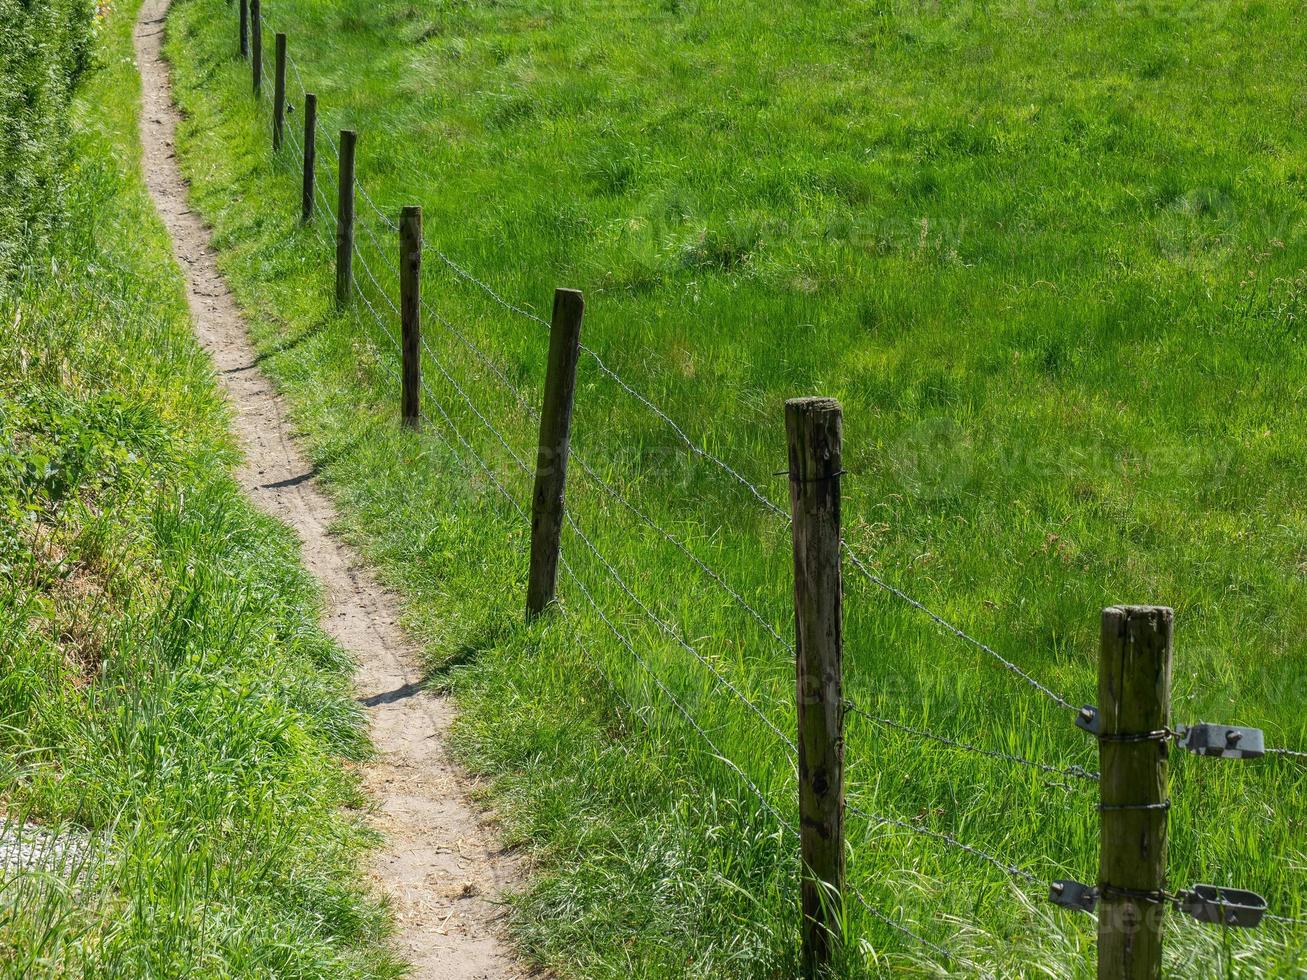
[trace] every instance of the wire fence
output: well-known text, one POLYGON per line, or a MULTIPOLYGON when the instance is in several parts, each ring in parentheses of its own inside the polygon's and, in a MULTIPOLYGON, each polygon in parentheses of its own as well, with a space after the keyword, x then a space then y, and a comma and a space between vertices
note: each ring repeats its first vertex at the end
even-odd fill
MULTIPOLYGON (((558 558, 569 587, 584 603, 584 611, 609 634, 631 668, 738 784, 785 837, 800 838, 799 828, 749 771, 726 752, 688 698, 678 693, 622 622, 632 620, 684 655, 673 662, 676 676, 702 676, 709 689, 761 725, 792 773, 801 749, 783 726, 793 724, 792 709, 750 690, 750 678, 710 653, 652 601, 642 597, 615 559, 586 531, 569 506, 564 516, 570 539, 581 548, 574 556, 566 548, 558 558), (579 557, 598 571, 618 604, 604 601, 574 564, 579 557)), ((516 449, 501 420, 458 380, 449 355, 422 339, 419 357, 443 379, 444 399, 422 378, 419 417, 473 479, 483 478, 506 503, 517 526, 529 531, 532 517, 510 486, 520 475, 528 488, 534 473, 528 451, 516 449), (498 464, 477 448, 468 424, 490 442, 498 464), (513 480, 500 476, 500 464, 510 464, 513 480), (422 405, 434 408, 437 420, 428 417, 422 405)), ((398 387, 402 382, 396 363, 404 356, 395 327, 402 310, 390 293, 399 287, 400 269, 373 226, 395 235, 400 227, 360 181, 352 188, 368 210, 352 254, 362 275, 350 281, 362 317, 375 331, 376 363, 398 387)), ((619 508, 679 555, 698 578, 749 621, 775 649, 791 659, 799 652, 780 630, 785 617, 770 616, 686 539, 673 533, 575 449, 569 456, 597 497, 619 508)), ((1102 783, 1102 774, 1079 763, 1054 763, 978 744, 976 740, 873 713, 848 700, 842 710, 866 724, 945 751, 1028 769, 1043 778, 1046 787, 1066 792, 1102 783)), ((866 582, 923 618, 946 635, 980 652, 1056 708, 1075 712, 1082 728, 1086 712, 1007 656, 874 570, 874 561, 841 540, 841 554, 866 582)), ((659 421, 686 451, 737 486, 783 529, 792 523, 791 514, 744 474, 741 466, 706 448, 683 424, 585 344, 579 348, 604 380, 659 421)), ((917 820, 878 813, 859 804, 863 787, 852 783, 846 812, 868 826, 892 828, 996 869, 1021 886, 1047 886, 1050 881, 988 848, 917 820)), ((423 299, 420 307, 428 322, 436 323, 480 377, 497 393, 500 417, 538 423, 542 413, 507 368, 471 338, 473 333, 423 299)), ((507 313, 548 331, 552 325, 523 303, 514 302, 438 248, 424 242, 421 252, 507 313)), ((958 963, 958 956, 868 901, 861 891, 850 888, 849 896, 869 915, 946 965, 958 963)), ((331 201, 315 181, 312 198, 322 219, 312 222, 313 233, 328 247, 335 245, 325 223, 339 221, 331 201)), ((643 709, 604 668, 603 659, 586 654, 585 660, 599 672, 629 716, 643 718, 643 709)), ((563 595, 558 604, 581 649, 586 650, 588 622, 563 595)), ((1291 761, 1307 758, 1307 752, 1285 747, 1266 747, 1259 755, 1291 761)), ((1260 918, 1287 927, 1305 927, 1307 920, 1263 910, 1260 918)), ((1180 906, 1198 901, 1193 891, 1158 892, 1155 897, 1180 906)), ((334 158, 320 161, 339 173, 339 145, 325 126, 321 131, 334 158)), ((287 62, 301 101, 307 92, 302 71, 292 55, 287 62)), ((303 162, 304 146, 292 125, 285 137, 297 160, 303 162)), ((1161 732, 1162 737, 1184 746, 1184 730, 1161 732)), ((1110 887, 1097 886, 1095 900, 1110 887)))

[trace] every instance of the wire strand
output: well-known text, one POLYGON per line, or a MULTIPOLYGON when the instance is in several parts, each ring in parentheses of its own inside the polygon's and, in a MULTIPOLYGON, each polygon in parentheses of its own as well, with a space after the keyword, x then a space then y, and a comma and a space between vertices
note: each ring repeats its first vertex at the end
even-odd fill
POLYGON ((567 524, 608 572, 618 587, 661 631, 694 657, 701 664, 709 670, 720 685, 751 710, 788 748, 792 754, 797 754, 797 747, 794 741, 785 734, 756 703, 741 692, 717 667, 690 644, 672 627, 652 611, 631 589, 613 566, 584 533, 570 513, 564 512, 567 524))
POLYGON ((1031 760, 1018 755, 984 748, 960 741, 953 738, 913 727, 895 721, 870 714, 849 701, 845 708, 851 713, 872 723, 897 730, 913 736, 933 741, 971 753, 1024 766, 1054 775, 1093 781, 1100 779, 1100 774, 1078 765, 1066 766, 1055 766, 1031 760))
POLYGON ((1003 667, 1023 680, 1029 685, 1065 709, 1078 710, 1066 700, 1044 685, 1014 663, 1001 655, 989 645, 977 639, 951 623, 919 601, 872 572, 864 562, 845 542, 841 542, 841 547, 854 565, 867 579, 924 614, 942 628, 986 653, 1000 663, 1003 667))
POLYGON ((911 822, 867 811, 852 803, 845 804, 849 812, 875 823, 893 826, 946 844, 955 849, 960 850, 988 863, 1001 870, 1011 877, 1031 883, 1043 885, 1042 880, 1033 874, 976 846, 964 843, 953 836, 944 832, 933 830, 911 822))
POLYGON ((639 654, 631 640, 612 622, 581 579, 574 571, 565 556, 560 554, 560 561, 566 573, 581 592, 591 607, 612 633, 626 648, 642 669, 662 692, 685 720, 707 744, 716 758, 732 769, 763 806, 791 836, 798 838, 798 831, 775 809, 755 783, 742 769, 720 750, 709 735, 639 654))

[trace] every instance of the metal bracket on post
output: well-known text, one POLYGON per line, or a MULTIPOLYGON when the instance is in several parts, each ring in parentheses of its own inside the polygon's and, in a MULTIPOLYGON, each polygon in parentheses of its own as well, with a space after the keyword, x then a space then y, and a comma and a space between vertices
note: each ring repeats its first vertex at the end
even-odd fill
POLYGON ((1252 891, 1199 884, 1178 896, 1178 908, 1186 914, 1201 922, 1244 928, 1253 928, 1259 925, 1267 909, 1267 904, 1264 898, 1252 891))
MULTIPOLYGON (((1265 755, 1265 743, 1263 731, 1255 728, 1203 723, 1190 726, 1179 726, 1173 731, 1161 731, 1135 737, 1141 740, 1172 737, 1177 747, 1198 755, 1231 759, 1256 759, 1265 755)), ((1102 737, 1101 720, 1097 707, 1084 706, 1078 710, 1075 721, 1077 727, 1095 736, 1102 737)))
POLYGON ((1049 898, 1054 904, 1071 909, 1092 913, 1096 908, 1099 897, 1099 889, 1074 880, 1057 880, 1051 883, 1049 898))
POLYGON ((1093 706, 1085 705, 1078 710, 1075 723, 1078 728, 1095 735, 1101 734, 1101 724, 1098 709, 1093 706))
POLYGON ((1202 723, 1191 726, 1181 726, 1176 733, 1177 745, 1195 754, 1235 759, 1253 759, 1262 757, 1265 753, 1264 736, 1260 729, 1202 723))

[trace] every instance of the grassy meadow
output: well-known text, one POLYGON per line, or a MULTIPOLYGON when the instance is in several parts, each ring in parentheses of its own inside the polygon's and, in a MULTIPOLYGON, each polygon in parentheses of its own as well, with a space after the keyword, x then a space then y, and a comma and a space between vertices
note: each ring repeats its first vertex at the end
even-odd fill
MULTIPOLYGON (((361 885, 360 859, 372 840, 359 819, 363 801, 352 769, 368 750, 347 680, 353 665, 316 625, 320 600, 290 531, 253 511, 228 473, 236 455, 211 366, 192 336, 181 275, 140 177, 137 129, 139 86, 130 42, 137 4, 125 2, 86 20, 85 65, 61 77, 61 95, 4 103, 46 115, 17 125, 42 139, 18 148, 47 171, 7 187, 0 206, 7 274, 0 282, 0 975, 8 977, 389 977, 399 972, 385 951, 386 913, 361 885)), ((76 4, 26 5, 31 21, 3 41, 24 56, 47 50, 49 22, 76 4)), ((10 74, 5 84, 45 89, 61 65, 42 56, 8 62, 33 67, 34 75, 10 74)))
MULTIPOLYGON (((536 425, 503 380, 538 402, 547 343, 542 324, 505 309, 433 250, 526 310, 547 317, 555 285, 585 290, 587 345, 682 426, 784 507, 783 400, 817 392, 844 402, 846 539, 878 574, 984 641, 1074 704, 1093 703, 1100 608, 1125 601, 1176 608, 1175 718, 1264 726, 1270 744, 1307 748, 1307 553, 1305 368, 1307 43, 1291 2, 828 2, 767 7, 686 0, 442 3, 431 0, 268 0, 267 62, 275 29, 290 34, 293 134, 302 84, 319 96, 322 204, 335 200, 332 137, 342 127, 359 131, 361 301, 342 314, 331 308, 331 215, 300 226, 296 145, 271 152, 267 105, 252 98, 247 64, 236 58, 236 8, 214 0, 177 0, 167 26, 178 97, 188 116, 178 151, 271 373, 286 390, 315 461, 348 514, 343 527, 406 596, 410 625, 427 643, 433 680, 458 692, 462 757, 489 780, 509 841, 530 850, 536 873, 513 904, 512 929, 524 951, 564 976, 790 977, 796 968, 797 890, 793 762, 778 735, 794 729, 789 529, 583 356, 572 444, 595 471, 758 610, 761 623, 675 545, 574 466, 568 502, 585 539, 567 531, 562 616, 523 626, 527 527, 485 474, 526 507, 536 425), (428 426, 415 436, 396 425, 395 236, 387 224, 410 202, 424 206, 428 426)), ((930 742, 850 716, 847 745, 851 903, 843 975, 1093 976, 1093 920, 1049 905, 1043 889, 911 827, 951 834, 1043 880, 1096 877, 1096 788, 930 742)), ((1045 763, 1096 767, 1094 747, 1062 708, 850 567, 846 569, 846 695, 867 713, 1045 763)), ((1241 765, 1174 756, 1170 881, 1254 888, 1282 915, 1307 916, 1307 767, 1286 757, 1241 765)), ((1222 932, 1173 915, 1167 926, 1171 970, 1187 977, 1298 976, 1307 966, 1303 926, 1222 932)))

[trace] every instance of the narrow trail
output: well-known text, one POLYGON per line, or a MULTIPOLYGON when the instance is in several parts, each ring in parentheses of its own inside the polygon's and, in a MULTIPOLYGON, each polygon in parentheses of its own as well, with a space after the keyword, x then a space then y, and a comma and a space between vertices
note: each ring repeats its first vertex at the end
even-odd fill
POLYGON ((354 552, 328 533, 337 515, 293 441, 279 395, 260 371, 237 304, 218 270, 208 230, 189 206, 187 187, 175 159, 174 134, 180 116, 172 101, 169 69, 161 54, 167 0, 144 0, 133 39, 142 83, 141 137, 145 178, 187 281, 187 297, 197 337, 212 358, 235 414, 234 427, 246 457, 236 476, 255 505, 292 527, 301 539, 303 563, 320 582, 326 598, 323 627, 358 661, 355 689, 368 714, 376 758, 365 770, 365 785, 375 805, 373 823, 386 837, 371 869, 376 888, 390 898, 397 924, 396 951, 412 965, 414 977, 444 980, 494 980, 525 976, 499 935, 499 911, 492 901, 515 877, 514 861, 499 852, 478 813, 466 802, 469 786, 447 755, 446 739, 454 711, 447 698, 421 689, 420 656, 399 628, 397 602, 376 581, 354 552))

